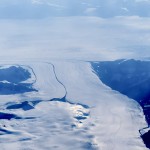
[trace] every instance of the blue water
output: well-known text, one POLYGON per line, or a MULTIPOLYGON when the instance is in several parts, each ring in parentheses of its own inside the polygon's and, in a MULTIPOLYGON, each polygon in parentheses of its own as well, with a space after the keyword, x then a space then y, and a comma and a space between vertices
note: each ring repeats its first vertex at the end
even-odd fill
POLYGON ((25 111, 29 110, 34 109, 34 105, 33 107, 31 104, 30 105, 28 101, 25 101, 19 104, 13 104, 9 106, 8 105, 6 109, 23 109, 25 111))
POLYGON ((6 113, 2 112, 0 112, 0 119, 10 120, 15 118, 16 119, 19 117, 13 114, 6 113))
POLYGON ((22 82, 27 80, 27 79, 31 78, 31 73, 27 70, 20 66, 10 66, 12 67, 0 69, 0 95, 5 95, 16 94, 28 92, 34 91, 38 91, 34 89, 32 87, 33 83, 22 83, 22 82), (1 81, 6 81, 4 82, 1 81))
MULTIPOLYGON (((114 90, 118 91, 123 94, 139 102, 143 109, 145 116, 146 119, 149 125, 150 125, 150 77, 150 62, 148 61, 142 61, 136 60, 130 59, 132 60, 118 60, 114 61, 96 62, 92 62, 91 64, 94 71, 103 83, 110 87, 114 90)), ((145 133, 147 134, 142 135, 143 140, 147 147, 150 148, 150 132, 145 133)))
POLYGON ((0 81, 6 80, 7 81, 12 83, 16 83, 16 84, 26 80, 30 78, 31 78, 31 74, 28 72, 29 71, 19 66, 9 66, 11 67, 7 68, 0 69, 0 81))

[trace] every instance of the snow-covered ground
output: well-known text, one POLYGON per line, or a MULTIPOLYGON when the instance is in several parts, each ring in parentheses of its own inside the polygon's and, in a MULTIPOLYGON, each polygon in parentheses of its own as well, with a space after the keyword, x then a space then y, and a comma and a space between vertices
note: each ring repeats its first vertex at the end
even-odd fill
MULTIPOLYGON (((63 1, 41 0, 4 0, 0 0, 0 74, 2 69, 12 67, 10 66, 20 67, 26 70, 21 76, 26 72, 32 75, 19 82, 13 82, 6 79, 0 80, 0 84, 8 94, 1 93, 0 98, 0 149, 5 150, 66 150, 70 150, 74 149, 81 150, 147 150, 140 136, 139 130, 145 128, 147 125, 143 111, 139 104, 135 101, 113 90, 102 83, 92 69, 90 61, 106 61, 127 58, 141 59, 149 59, 150 37, 149 0, 130 0, 132 1, 107 0, 104 2, 97 0, 79 1, 61 0, 63 1), (18 90, 18 86, 25 86, 28 92, 18 90), (7 85, 11 83, 12 87, 12 91, 16 88, 15 94, 11 94, 10 89, 7 85)), ((9 75, 15 78, 14 74, 8 72, 9 75)))
POLYGON ((30 150, 53 149, 68 150, 72 149, 91 150, 97 149, 102 150, 110 150, 108 149, 120 150, 120 148, 124 150, 142 150, 146 149, 141 138, 140 137, 139 130, 147 125, 141 108, 137 102, 124 96, 117 92, 113 91, 102 83, 99 79, 93 72, 89 62, 77 61, 53 61, 46 62, 20 62, 20 65, 29 66, 32 68, 36 76, 36 81, 33 86, 35 88, 40 91, 13 95, 0 95, 1 102, 0 106, 2 111, 5 115, 12 114, 18 116, 8 120, 0 114, 0 143, 3 150, 13 149, 18 150, 26 149, 30 150), (17 105, 22 103, 21 107, 13 108, 17 105), (62 100, 65 95, 65 101, 62 100), (25 107, 30 109, 25 110, 25 107))

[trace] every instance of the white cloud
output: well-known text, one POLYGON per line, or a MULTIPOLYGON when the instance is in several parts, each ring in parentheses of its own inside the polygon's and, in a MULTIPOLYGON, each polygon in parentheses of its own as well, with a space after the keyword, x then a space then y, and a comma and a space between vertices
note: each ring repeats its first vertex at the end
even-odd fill
POLYGON ((129 12, 128 8, 124 7, 122 8, 121 9, 127 12, 129 12))
POLYGON ((32 4, 45 4, 51 7, 62 8, 63 8, 65 7, 56 3, 53 3, 47 0, 43 1, 45 0, 32 0, 32 4))
POLYGON ((93 8, 95 7, 91 8, 87 8, 84 13, 89 15, 92 14, 96 12, 97 8, 93 8))
POLYGON ((150 0, 135 0, 135 2, 150 2, 150 0))
POLYGON ((60 8, 64 8, 64 6, 53 3, 48 2, 47 5, 51 6, 52 7, 60 8))
POLYGON ((40 0, 32 0, 32 3, 35 4, 42 4, 44 3, 40 0))

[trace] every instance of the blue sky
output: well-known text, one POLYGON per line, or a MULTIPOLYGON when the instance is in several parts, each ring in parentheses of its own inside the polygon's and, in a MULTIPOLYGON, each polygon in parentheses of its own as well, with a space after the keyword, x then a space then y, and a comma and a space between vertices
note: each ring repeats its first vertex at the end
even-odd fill
POLYGON ((150 0, 93 0, 75 0, 73 1, 67 0, 19 0, 1 0, 0 3, 0 18, 17 18, 21 19, 26 18, 42 18, 54 16, 97 16, 105 18, 108 18, 118 16, 134 16, 149 17, 150 15, 150 0))

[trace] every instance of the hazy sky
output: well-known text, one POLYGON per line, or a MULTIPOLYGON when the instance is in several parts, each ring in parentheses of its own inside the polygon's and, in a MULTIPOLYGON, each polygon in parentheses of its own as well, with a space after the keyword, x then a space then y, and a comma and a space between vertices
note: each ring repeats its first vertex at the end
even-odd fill
POLYGON ((40 59, 44 60, 53 58, 58 59, 68 59, 91 60, 103 60, 125 58, 142 58, 149 57, 150 52, 150 17, 149 19, 150 11, 150 0, 93 0, 76 0, 72 1, 68 0, 1 0, 0 3, 0 55, 2 60, 11 59, 40 59))

